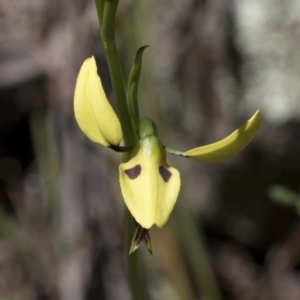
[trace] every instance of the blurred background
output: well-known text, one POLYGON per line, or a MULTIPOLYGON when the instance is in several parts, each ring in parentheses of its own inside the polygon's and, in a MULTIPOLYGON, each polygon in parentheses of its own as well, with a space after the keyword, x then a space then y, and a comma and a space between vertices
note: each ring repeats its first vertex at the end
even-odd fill
MULTIPOLYGON (((121 0, 117 20, 117 40, 126 80, 137 49, 144 45, 150 45, 144 55, 139 99, 142 116, 150 117, 157 123, 162 142, 170 147, 185 150, 221 139, 245 122, 258 108, 262 111, 263 121, 258 135, 248 148, 235 158, 220 163, 204 164, 177 157, 169 157, 169 163, 181 171, 182 183, 181 193, 170 221, 162 230, 151 229, 154 256, 149 255, 143 246, 139 251, 146 299, 156 300, 219 300, 223 299, 250 300, 293 300, 300 299, 300 226, 298 216, 300 209, 300 2, 296 0, 184 0, 145 1, 121 0)), ((74 120, 73 95, 77 74, 84 59, 91 55, 95 56, 106 93, 114 105, 108 70, 99 34, 99 27, 94 2, 83 0, 0 0, 0 300, 31 300, 130 300, 130 294, 126 279, 124 245, 124 206, 118 182, 118 166, 121 156, 93 143, 82 134, 74 120)))

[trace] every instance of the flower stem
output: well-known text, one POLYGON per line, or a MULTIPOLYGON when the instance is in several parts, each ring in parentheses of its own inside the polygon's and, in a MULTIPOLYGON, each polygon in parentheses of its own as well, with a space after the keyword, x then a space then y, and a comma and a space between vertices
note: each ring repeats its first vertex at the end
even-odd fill
POLYGON ((95 0, 96 6, 100 6, 96 11, 103 14, 99 16, 99 20, 101 28, 101 35, 106 55, 109 68, 112 85, 118 110, 120 122, 122 127, 124 141, 126 146, 130 146, 135 144, 135 139, 133 130, 128 109, 123 76, 121 65, 115 42, 115 35, 114 31, 115 25, 115 17, 118 4, 118 0, 95 0))
POLYGON ((132 216, 126 206, 125 209, 125 224, 126 228, 125 245, 125 252, 127 268, 127 273, 128 279, 130 286, 132 298, 134 300, 140 300, 144 299, 143 294, 143 289, 139 267, 139 257, 137 251, 129 255, 130 247, 131 247, 131 243, 136 227, 132 216))
MULTIPOLYGON (((107 59, 113 90, 115 97, 117 108, 122 129, 125 146, 133 146, 136 142, 128 109, 125 89, 123 75, 119 57, 115 41, 115 16, 119 0, 95 0, 99 22, 101 29, 101 35, 107 59)), ((126 230, 125 239, 125 250, 127 271, 129 284, 133 300, 143 300, 143 293, 140 273, 139 272, 139 263, 138 254, 134 253, 130 256, 128 255, 131 244, 131 240, 135 231, 135 225, 132 216, 126 207, 125 214, 125 226, 126 230)), ((128 161, 129 157, 128 153, 123 155, 123 160, 128 161)))
POLYGON ((223 300, 222 293, 219 287, 218 282, 213 269, 208 251, 205 244, 204 234, 202 229, 196 221, 192 212, 186 203, 187 203, 186 199, 180 199, 175 207, 175 211, 177 219, 176 225, 176 232, 179 232, 180 241, 188 263, 190 267, 193 278, 195 280, 197 288, 204 299, 217 300, 223 300))

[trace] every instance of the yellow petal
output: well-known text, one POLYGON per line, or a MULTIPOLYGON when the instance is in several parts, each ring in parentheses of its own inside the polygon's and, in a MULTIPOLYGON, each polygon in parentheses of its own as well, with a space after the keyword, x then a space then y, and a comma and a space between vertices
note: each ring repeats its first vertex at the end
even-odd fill
POLYGON ((184 156, 189 157, 196 160, 204 162, 214 162, 229 158, 236 155, 246 147, 252 140, 255 136, 259 128, 261 121, 261 114, 259 109, 249 120, 238 129, 228 136, 222 140, 218 142, 208 145, 192 149, 187 151, 183 153, 184 156))
POLYGON ((85 60, 80 70, 77 80, 74 97, 74 109, 76 121, 83 132, 93 141, 107 146, 112 145, 118 145, 122 138, 122 133, 119 119, 108 101, 102 86, 101 81, 97 73, 97 68, 94 56, 85 60))
POLYGON ((180 174, 176 169, 167 165, 165 151, 158 139, 154 136, 146 136, 139 141, 133 151, 129 162, 121 164, 119 168, 120 182, 123 197, 128 208, 134 218, 143 228, 148 229, 155 224, 161 228, 167 221, 177 199, 180 187, 180 174))

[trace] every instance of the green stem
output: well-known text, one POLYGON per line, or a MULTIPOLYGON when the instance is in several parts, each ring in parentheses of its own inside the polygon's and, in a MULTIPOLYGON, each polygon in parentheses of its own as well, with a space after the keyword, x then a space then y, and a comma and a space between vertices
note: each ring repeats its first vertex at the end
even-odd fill
POLYGON ((131 215, 129 211, 126 206, 125 211, 125 222, 126 228, 125 245, 126 253, 125 251, 126 259, 128 276, 128 280, 130 285, 132 297, 133 300, 140 300, 144 299, 143 294, 143 290, 141 278, 141 275, 139 271, 139 257, 137 251, 129 255, 129 252, 131 247, 131 243, 136 226, 131 215))
MULTIPOLYGON (((101 35, 107 59, 112 84, 122 129, 125 146, 133 146, 136 142, 134 132, 132 126, 128 108, 122 70, 116 46, 114 33, 115 29, 115 17, 118 4, 118 0, 95 0, 101 31, 101 35)), ((139 263, 138 254, 136 253, 129 256, 128 254, 131 246, 131 239, 133 238, 135 230, 135 225, 132 216, 126 208, 125 217, 125 226, 126 230, 125 239, 125 246, 126 264, 129 284, 133 300, 143 300, 143 294, 141 278, 139 270, 139 263)), ((129 155, 125 154, 122 159, 126 162, 129 158, 129 155)))
MULTIPOLYGON (((114 29, 115 25, 115 17, 118 4, 118 0, 104 0, 104 9, 101 23, 101 17, 99 17, 100 26, 102 22, 101 35, 105 51, 110 72, 111 81, 117 105, 119 116, 120 121, 122 128, 124 141, 126 146, 131 146, 135 143, 135 139, 133 129, 131 123, 127 102, 124 82, 122 70, 120 61, 116 46, 115 39, 114 29)), ((97 5, 99 1, 99 5, 103 5, 101 0, 95 0, 97 5)), ((101 12, 101 8, 96 10, 101 12)))
POLYGON ((203 231, 199 224, 197 224, 193 214, 186 203, 185 199, 179 199, 175 210, 177 218, 176 226, 176 230, 179 234, 180 240, 194 279, 197 284, 197 287, 203 299, 218 300, 222 300, 223 298, 213 269, 208 251, 205 245, 205 240, 203 231))
POLYGON ((105 0, 95 0, 97 12, 99 20, 99 22, 100 26, 101 26, 103 18, 104 6, 104 4, 105 0))

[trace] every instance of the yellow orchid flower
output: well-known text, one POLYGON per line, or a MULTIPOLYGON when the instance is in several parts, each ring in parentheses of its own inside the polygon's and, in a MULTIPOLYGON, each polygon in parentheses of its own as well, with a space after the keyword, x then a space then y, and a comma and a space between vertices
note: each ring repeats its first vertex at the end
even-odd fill
POLYGON ((122 148, 119 144, 122 138, 122 133, 119 120, 106 98, 97 70, 95 61, 92 56, 84 62, 79 73, 76 85, 74 100, 75 117, 80 128, 91 140, 118 151, 131 151, 130 160, 119 165, 119 177, 122 193, 127 207, 138 225, 132 244, 130 252, 134 252, 143 240, 151 253, 151 242, 147 231, 153 226, 162 227, 167 221, 176 202, 180 188, 180 175, 178 171, 167 164, 166 153, 187 157, 203 162, 214 162, 229 158, 239 153, 252 141, 258 131, 261 121, 261 114, 258 110, 245 124, 221 141, 208 145, 182 152, 163 146, 158 137, 155 123, 146 117, 138 122, 139 139, 136 144, 131 147, 122 148))

